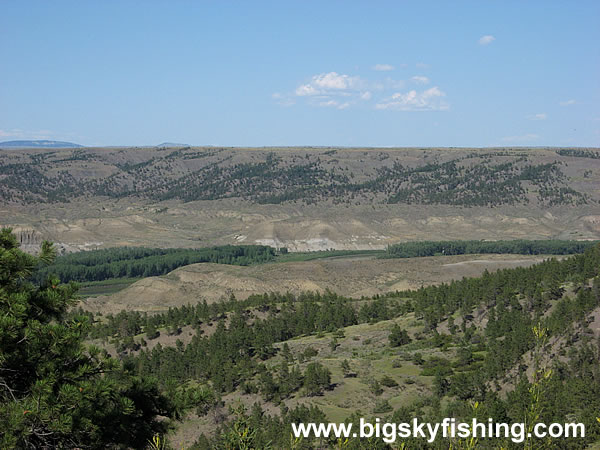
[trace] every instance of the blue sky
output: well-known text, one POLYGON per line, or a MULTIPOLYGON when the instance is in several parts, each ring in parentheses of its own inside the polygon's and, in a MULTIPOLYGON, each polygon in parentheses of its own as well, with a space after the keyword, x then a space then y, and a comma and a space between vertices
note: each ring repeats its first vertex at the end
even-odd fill
POLYGON ((0 1, 0 140, 27 139, 69 140, 86 145, 152 145, 167 141, 199 145, 261 146, 284 145, 385 146, 600 146, 600 2, 596 1, 360 1, 217 1, 0 1))

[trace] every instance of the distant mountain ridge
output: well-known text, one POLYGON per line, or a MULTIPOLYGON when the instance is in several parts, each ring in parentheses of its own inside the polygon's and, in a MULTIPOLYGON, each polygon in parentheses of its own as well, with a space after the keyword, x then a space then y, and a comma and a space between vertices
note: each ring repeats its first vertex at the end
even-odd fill
POLYGON ((8 147, 17 148, 80 148, 85 146, 74 143, 65 141, 43 140, 14 140, 10 141, 0 142, 0 147, 4 148, 8 147))
POLYGON ((107 148, 65 149, 74 153, 67 159, 63 152, 52 151, 44 160, 44 173, 38 172, 39 148, 31 153, 20 147, 18 152, 0 152, 0 196, 15 202, 52 202, 92 196, 110 197, 116 199, 131 197, 153 201, 180 200, 184 202, 238 199, 264 205, 334 203, 348 202, 368 204, 441 205, 490 207, 515 205, 560 206, 597 205, 600 201, 600 194, 594 184, 593 171, 600 167, 600 159, 595 159, 597 151, 565 153, 564 149, 492 149, 484 150, 404 149, 378 150, 348 149, 251 149, 192 147, 177 148, 178 152, 160 151, 168 147, 107 148), (82 176, 64 178, 61 174, 82 170, 82 176), (77 169, 71 165, 72 161, 87 161, 77 169), (588 177, 579 178, 579 173, 585 173, 588 177))
POLYGON ((164 142, 160 144, 155 147, 168 147, 166 148, 173 147, 189 147, 189 145, 188 144, 176 143, 168 142, 164 142))

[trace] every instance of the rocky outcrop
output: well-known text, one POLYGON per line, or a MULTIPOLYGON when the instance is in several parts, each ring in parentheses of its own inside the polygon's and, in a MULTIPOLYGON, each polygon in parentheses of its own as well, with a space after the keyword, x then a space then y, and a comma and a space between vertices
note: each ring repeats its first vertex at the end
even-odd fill
POLYGON ((41 244, 43 240, 43 236, 37 231, 31 228, 22 227, 16 226, 18 227, 11 227, 13 234, 15 234, 18 241, 22 250, 28 253, 35 253, 39 251, 41 244))

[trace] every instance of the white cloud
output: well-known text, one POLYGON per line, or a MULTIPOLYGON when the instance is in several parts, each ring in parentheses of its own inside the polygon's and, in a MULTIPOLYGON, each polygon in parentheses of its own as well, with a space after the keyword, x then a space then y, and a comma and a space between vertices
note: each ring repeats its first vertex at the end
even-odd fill
POLYGON ((389 109, 407 111, 445 110, 449 109, 449 105, 442 99, 447 95, 436 86, 419 93, 415 89, 405 93, 395 93, 390 97, 376 104, 374 108, 382 110, 389 109))
POLYGON ((425 63, 421 62, 417 62, 415 66, 418 68, 422 69, 426 69, 429 68, 429 65, 425 63))
POLYGON ((569 100, 559 102, 560 105, 563 106, 569 106, 574 104, 577 102, 573 99, 569 99, 569 100))
POLYGON ((360 78, 334 72, 330 72, 313 76, 310 82, 299 86, 295 91, 297 96, 332 95, 330 94, 336 93, 344 95, 344 91, 357 89, 360 86, 361 82, 360 78))
POLYGON ((494 36, 490 35, 484 35, 478 41, 480 45, 487 45, 491 43, 496 39, 494 36))
POLYGON ((341 75, 334 72, 330 72, 330 73, 318 75, 313 78, 313 83, 319 87, 325 89, 346 89, 350 87, 354 83, 355 79, 347 75, 341 75))
POLYGON ((298 87, 295 91, 296 95, 301 96, 305 96, 314 95, 318 93, 318 92, 313 86, 309 84, 305 84, 298 87))
POLYGON ((428 84, 430 80, 429 79, 428 77, 424 76, 416 75, 418 76, 414 76, 410 79, 416 83, 423 84, 428 84))
POLYGON ((390 71, 394 70, 394 66, 387 64, 375 64, 377 65, 373 66, 373 70, 380 71, 390 71))
POLYGON ((539 135, 530 133, 528 134, 516 136, 509 136, 502 138, 502 141, 515 143, 516 142, 530 142, 539 139, 539 135))
POLYGON ((536 114, 528 116, 526 117, 530 120, 535 120, 537 121, 542 120, 546 120, 547 118, 547 114, 545 113, 540 113, 536 114))
POLYGON ((444 99, 446 94, 437 86, 423 91, 411 90, 405 93, 407 82, 424 85, 430 83, 430 79, 423 75, 416 75, 407 80, 397 80, 390 77, 369 80, 357 76, 335 72, 328 72, 312 76, 309 81, 299 85, 292 92, 272 94, 272 98, 282 106, 289 106, 301 101, 310 106, 344 109, 355 106, 359 107, 369 105, 381 110, 385 109, 410 110, 416 111, 423 110, 444 110, 450 108, 444 99))

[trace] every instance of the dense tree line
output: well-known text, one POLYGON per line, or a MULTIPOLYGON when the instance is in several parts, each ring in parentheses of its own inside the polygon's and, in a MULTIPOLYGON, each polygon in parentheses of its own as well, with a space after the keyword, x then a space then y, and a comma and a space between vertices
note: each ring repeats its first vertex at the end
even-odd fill
POLYGON ((400 243, 388 246, 386 256, 393 258, 408 258, 441 255, 486 254, 512 254, 535 255, 565 255, 582 253, 588 248, 597 244, 597 241, 539 240, 510 240, 488 241, 425 241, 400 243))
POLYGON ((179 267, 190 264, 206 262, 223 264, 246 265, 257 263, 262 263, 273 260, 275 256, 275 250, 269 246, 240 245, 236 246, 229 245, 217 247, 198 249, 168 249, 134 248, 125 247, 74 253, 57 257, 52 265, 40 268, 36 278, 40 280, 51 274, 58 276, 61 280, 85 282, 106 280, 116 278, 131 278, 163 275, 179 267))
MULTIPOLYGON (((164 249, 125 247, 74 253, 57 257, 53 264, 39 268, 35 279, 41 280, 49 274, 53 274, 65 281, 89 282, 121 278, 132 278, 163 275, 179 267, 194 263, 207 262, 224 264, 245 265, 269 262, 275 260, 277 254, 276 250, 268 246, 242 245, 233 246, 229 245, 202 249, 164 249)), ((426 241, 395 244, 388 247, 385 257, 402 258, 441 255, 453 255, 483 253, 514 254, 525 254, 529 255, 544 254, 560 255, 581 253, 587 248, 595 244, 591 241, 530 240, 512 240, 510 241, 426 241)))

